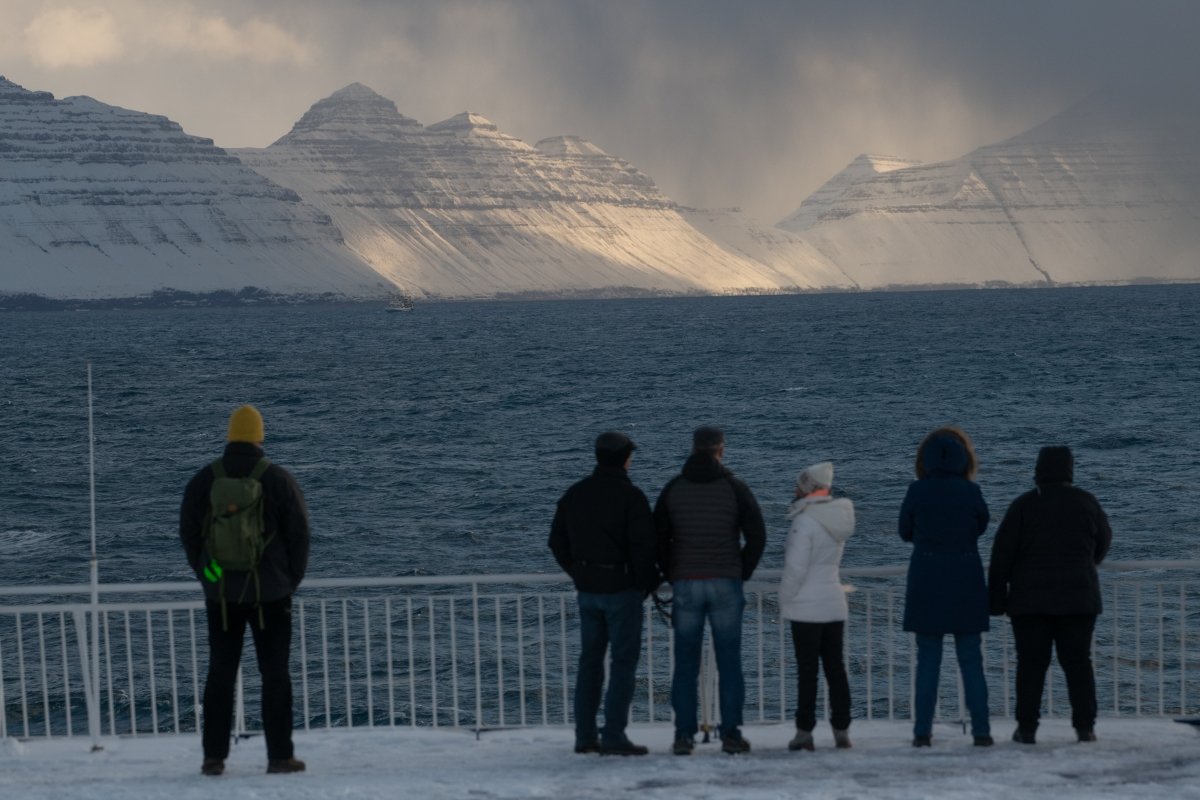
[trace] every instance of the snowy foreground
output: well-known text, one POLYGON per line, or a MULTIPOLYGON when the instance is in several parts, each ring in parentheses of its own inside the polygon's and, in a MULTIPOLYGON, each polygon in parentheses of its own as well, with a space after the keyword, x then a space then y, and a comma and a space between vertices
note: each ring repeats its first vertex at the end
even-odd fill
POLYGON ((1200 798, 1200 737, 1194 728, 1165 720, 1100 720, 1097 744, 1077 744, 1067 721, 1044 722, 1035 747, 1010 743, 1011 722, 1001 719, 994 729, 999 743, 991 749, 975 748, 956 726, 936 727, 933 748, 917 750, 909 746, 907 722, 856 722, 852 728, 854 750, 834 751, 827 727, 817 728, 819 750, 813 753, 788 753, 785 744, 792 732, 785 726, 751 726, 744 729, 755 750, 746 756, 724 756, 716 744, 700 745, 690 758, 668 754, 671 731, 667 726, 633 726, 631 738, 652 748, 649 757, 627 758, 572 754, 572 732, 548 728, 486 732, 477 740, 472 732, 399 729, 297 733, 297 756, 308 762, 307 774, 265 776, 265 752, 260 737, 235 746, 222 778, 200 777, 200 743, 196 735, 104 740, 104 752, 89 754, 87 740, 0 741, 0 798, 189 798, 238 797, 304 799, 309 798, 610 798, 620 794, 646 798, 966 798, 1047 797, 1064 798, 1200 798))

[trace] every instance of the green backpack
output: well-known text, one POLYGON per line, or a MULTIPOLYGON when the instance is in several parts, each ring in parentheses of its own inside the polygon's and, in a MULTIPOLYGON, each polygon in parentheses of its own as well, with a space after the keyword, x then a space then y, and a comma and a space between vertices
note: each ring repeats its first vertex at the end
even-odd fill
MULTIPOLYGON (((234 478, 227 475, 220 457, 210 465, 215 476, 210 493, 210 506, 205 518, 203 541, 209 560, 203 571, 208 582, 219 583, 223 622, 227 629, 227 618, 224 574, 226 570, 250 573, 256 586, 256 605, 260 599, 258 566, 269 540, 265 533, 263 493, 261 477, 270 465, 269 459, 262 457, 247 478, 234 478)), ((244 583, 242 595, 236 602, 243 602, 245 589, 244 583)))

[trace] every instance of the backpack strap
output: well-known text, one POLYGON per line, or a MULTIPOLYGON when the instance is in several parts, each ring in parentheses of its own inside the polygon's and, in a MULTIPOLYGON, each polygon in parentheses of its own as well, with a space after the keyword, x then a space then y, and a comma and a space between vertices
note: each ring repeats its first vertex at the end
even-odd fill
POLYGON ((253 480, 260 481, 264 473, 271 464, 270 460, 265 457, 261 457, 258 461, 248 477, 253 480))
POLYGON ((218 457, 210 466, 216 478, 225 478, 227 475, 223 463, 223 457, 218 457))

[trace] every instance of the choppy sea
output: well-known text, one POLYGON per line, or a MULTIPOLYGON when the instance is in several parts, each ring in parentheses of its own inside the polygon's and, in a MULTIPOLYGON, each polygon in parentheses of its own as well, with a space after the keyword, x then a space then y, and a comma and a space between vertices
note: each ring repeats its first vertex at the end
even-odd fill
POLYGON ((315 532, 310 576, 553 572, 546 539, 555 502, 567 485, 591 471, 593 437, 607 428, 623 429, 639 443, 630 474, 652 499, 685 459, 694 426, 713 423, 727 430, 727 465, 748 482, 764 508, 770 536, 764 566, 781 567, 787 505, 796 471, 815 460, 835 461, 837 489, 857 502, 859 530, 846 549, 846 566, 905 563, 910 549, 895 535, 895 521, 920 438, 936 425, 958 423, 973 436, 981 463, 979 482, 994 515, 987 541, 1011 499, 1029 487, 1038 447, 1064 443, 1075 449, 1077 483, 1097 495, 1113 520, 1115 559, 1195 558, 1200 549, 1200 285, 585 301, 423 304, 403 315, 365 306, 3 313, 0 321, 0 584, 86 582, 90 531, 87 364, 91 363, 95 438, 95 507, 101 580, 108 582, 190 579, 177 538, 178 501, 191 474, 222 451, 227 414, 240 403, 254 403, 264 412, 268 455, 294 472, 306 493, 315 532))

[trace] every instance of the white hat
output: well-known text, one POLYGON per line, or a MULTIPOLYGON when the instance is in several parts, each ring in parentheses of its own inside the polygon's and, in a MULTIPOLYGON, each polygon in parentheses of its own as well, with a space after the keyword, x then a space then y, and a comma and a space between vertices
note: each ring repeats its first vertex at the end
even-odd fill
POLYGON ((810 466, 801 471, 797 477, 796 484, 801 493, 807 495, 819 489, 831 489, 834 469, 832 462, 824 461, 810 466))

